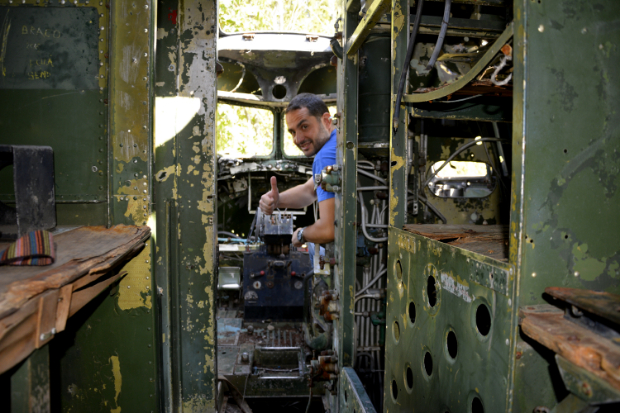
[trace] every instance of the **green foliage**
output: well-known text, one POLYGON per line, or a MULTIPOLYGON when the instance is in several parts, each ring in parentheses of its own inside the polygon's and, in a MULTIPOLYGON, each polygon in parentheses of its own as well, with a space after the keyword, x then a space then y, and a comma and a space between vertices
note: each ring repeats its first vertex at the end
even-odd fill
POLYGON ((289 31, 307 33, 318 33, 330 35, 334 33, 334 24, 341 1, 337 0, 219 0, 219 20, 220 28, 226 33, 257 31, 289 31))
MULTIPOLYGON (((219 26, 226 33, 262 31, 286 31, 332 35, 335 31, 334 24, 341 4, 341 0, 219 0, 219 26)), ((217 107, 216 147, 219 154, 245 158, 270 155, 273 149, 274 119, 271 111, 219 103, 217 107)), ((284 152, 290 156, 303 156, 302 152, 295 146, 290 135, 284 130, 284 152)))
POLYGON ((217 108, 216 148, 218 154, 234 157, 245 158, 270 155, 273 149, 273 133, 274 117, 273 112, 269 110, 218 103, 217 108))

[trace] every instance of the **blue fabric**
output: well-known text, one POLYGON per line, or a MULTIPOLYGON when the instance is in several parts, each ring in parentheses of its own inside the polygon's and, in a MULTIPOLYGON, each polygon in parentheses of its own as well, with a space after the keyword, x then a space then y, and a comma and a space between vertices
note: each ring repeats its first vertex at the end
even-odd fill
MULTIPOLYGON (((331 134, 329 139, 315 156, 312 169, 313 171, 313 176, 319 173, 327 166, 336 164, 336 151, 337 137, 336 139, 337 132, 335 128, 331 134)), ((334 198, 335 194, 333 193, 327 192, 320 187, 316 188, 317 198, 319 203, 328 199, 334 198)))

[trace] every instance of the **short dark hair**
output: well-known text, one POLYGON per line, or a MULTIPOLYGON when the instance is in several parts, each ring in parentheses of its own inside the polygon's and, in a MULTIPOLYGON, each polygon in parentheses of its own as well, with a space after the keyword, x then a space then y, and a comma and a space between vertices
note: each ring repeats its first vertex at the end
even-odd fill
POLYGON ((309 93, 302 93, 297 95, 291 100, 286 109, 285 113, 286 113, 306 107, 311 115, 319 119, 323 116, 324 113, 329 112, 327 107, 325 103, 317 96, 313 94, 309 93))

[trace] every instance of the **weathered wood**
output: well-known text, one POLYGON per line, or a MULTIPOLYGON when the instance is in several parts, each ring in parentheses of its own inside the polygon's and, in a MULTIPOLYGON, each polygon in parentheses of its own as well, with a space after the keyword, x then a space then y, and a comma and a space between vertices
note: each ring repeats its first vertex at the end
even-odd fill
POLYGON ((14 312, 29 299, 49 289, 57 289, 91 272, 102 272, 108 270, 134 252, 138 248, 142 248, 144 242, 150 235, 150 228, 145 226, 141 227, 118 225, 108 229, 102 226, 96 227, 81 227, 54 237, 57 255, 54 265, 42 267, 0 266, 0 319, 14 312))
POLYGON ((508 255, 508 226, 502 225, 453 225, 431 224, 408 224, 403 227, 404 230, 435 240, 439 241, 502 261, 507 261, 508 255))
POLYGON ((113 283, 126 275, 126 270, 91 286, 87 288, 79 290, 74 289, 71 300, 69 315, 69 318, 100 293, 113 283))
POLYGON ((595 314, 620 325, 620 295, 613 294, 606 292, 600 292, 588 290, 558 287, 547 287, 545 290, 546 293, 556 298, 560 299, 591 313, 595 314))
POLYGON ((616 389, 620 389, 620 348, 610 340, 596 334, 592 331, 564 318, 564 313, 555 307, 548 305, 527 306, 519 310, 519 316, 521 328, 524 333, 573 363, 589 371, 607 382, 616 389))
POLYGON ((57 243, 58 259, 54 265, 45 267, 0 267, 0 375, 24 359, 36 349, 43 346, 52 339, 55 334, 65 329, 67 319, 112 284, 128 273, 124 272, 105 278, 112 268, 126 261, 143 248, 144 242, 151 233, 148 227, 117 226, 109 229, 102 227, 82 227, 59 235, 54 239, 57 243))

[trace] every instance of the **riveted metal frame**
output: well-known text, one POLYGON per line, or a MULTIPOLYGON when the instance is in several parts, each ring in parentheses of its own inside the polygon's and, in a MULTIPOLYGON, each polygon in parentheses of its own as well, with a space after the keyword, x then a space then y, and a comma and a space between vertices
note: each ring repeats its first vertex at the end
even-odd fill
MULTIPOLYGON (((358 52, 351 55, 344 55, 342 60, 338 60, 338 111, 341 115, 338 119, 338 140, 336 158, 340 168, 343 172, 342 181, 342 191, 336 194, 335 208, 336 212, 335 251, 336 265, 334 266, 335 286, 340 292, 341 313, 339 319, 335 321, 335 329, 338 333, 337 347, 339 367, 351 366, 353 362, 353 351, 355 322, 352 311, 354 303, 356 271, 356 249, 357 227, 353 225, 357 220, 357 165, 357 110, 358 88, 358 52)), ((358 24, 357 13, 347 12, 343 1, 343 25, 342 38, 343 44, 347 44, 358 24)))
MULTIPOLYGON (((107 224, 108 220, 108 123, 108 52, 110 29, 110 10, 103 1, 25 0, 1 0, 0 6, 9 6, 9 10, 34 8, 50 10, 88 8, 96 10, 97 21, 91 22, 99 27, 98 45, 98 90, 67 91, 60 89, 2 90, 4 106, 1 111, 5 127, 2 143, 14 144, 49 145, 55 148, 55 167, 57 216, 59 225, 107 224), (74 128, 66 129, 74 116, 83 119, 74 128)), ((0 200, 9 203, 14 203, 14 196, 6 186, 6 180, 2 179, 0 186, 0 200)))
MULTIPOLYGON (((400 117, 398 121, 398 129, 395 133, 393 127, 390 128, 390 182, 389 205, 389 225, 400 229, 407 221, 405 212, 407 199, 406 185, 407 179, 406 172, 408 114, 405 105, 401 103, 400 117)), ((390 73, 391 79, 391 96, 390 119, 393 119, 395 108, 394 106, 400 78, 407 50, 409 35, 409 2, 405 0, 394 0, 392 7, 391 23, 392 45, 392 69, 390 73)))
POLYGON ((364 413, 375 413, 376 411, 362 383, 354 370, 349 367, 345 367, 342 371, 341 375, 340 412, 345 413, 355 412, 364 413))
POLYGON ((217 394, 215 314, 216 274, 216 185, 215 120, 217 99, 216 82, 217 2, 208 0, 189 0, 160 2, 158 17, 158 53, 156 63, 158 70, 156 85, 155 173, 157 204, 157 253, 156 276, 162 292, 160 299, 162 323, 163 400, 167 410, 180 412, 215 411, 217 394))

